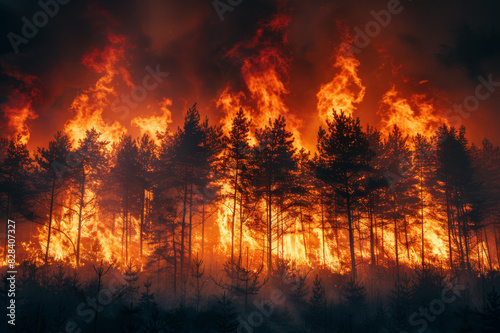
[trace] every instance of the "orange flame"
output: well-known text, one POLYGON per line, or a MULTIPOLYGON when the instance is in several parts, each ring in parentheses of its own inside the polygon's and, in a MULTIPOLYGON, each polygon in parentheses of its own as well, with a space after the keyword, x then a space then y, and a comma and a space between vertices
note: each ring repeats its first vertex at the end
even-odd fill
POLYGON ((102 134, 102 140, 113 143, 117 143, 122 135, 126 133, 126 129, 118 122, 109 125, 104 122, 102 115, 105 110, 110 108, 112 98, 117 96, 117 92, 115 87, 116 81, 120 78, 130 88, 134 87, 130 79, 130 75, 124 67, 119 65, 119 62, 124 60, 126 55, 127 39, 122 36, 116 36, 112 35, 108 37, 110 44, 101 51, 95 50, 83 57, 82 61, 84 65, 92 69, 97 73, 102 75, 93 86, 77 95, 70 108, 76 113, 73 119, 68 120, 65 125, 65 131, 73 141, 75 147, 79 140, 84 138, 86 131, 94 128, 102 134))
POLYGON ((161 141, 157 134, 165 132, 170 124, 172 123, 171 112, 168 108, 173 104, 171 99, 164 98, 159 104, 162 113, 160 116, 140 117, 141 116, 132 119, 131 124, 133 126, 139 127, 141 135, 148 134, 152 138, 154 138, 156 145, 160 144, 161 141))
POLYGON ((38 116, 34 109, 34 104, 40 100, 42 92, 36 77, 29 75, 22 75, 14 71, 6 71, 5 73, 10 76, 21 82, 21 85, 8 96, 8 102, 1 108, 7 119, 7 127, 12 133, 11 137, 18 139, 20 143, 27 144, 31 136, 29 123, 38 117, 38 116))
POLYGON ((358 75, 358 70, 360 63, 354 56, 352 52, 347 48, 341 46, 337 48, 335 62, 333 66, 338 72, 329 83, 323 84, 317 94, 318 101, 317 106, 318 112, 321 119, 325 120, 331 117, 332 108, 338 112, 341 110, 348 115, 352 115, 358 104, 361 103, 364 97, 366 88, 363 85, 361 80, 358 75))
POLYGON ((447 122, 445 118, 438 115, 438 110, 436 106, 436 102, 432 99, 423 94, 413 94, 408 98, 402 98, 396 88, 393 84, 391 88, 381 99, 378 114, 382 116, 382 122, 384 126, 381 131, 387 134, 396 124, 402 130, 403 134, 412 136, 418 134, 428 137, 432 136, 440 125, 447 122))

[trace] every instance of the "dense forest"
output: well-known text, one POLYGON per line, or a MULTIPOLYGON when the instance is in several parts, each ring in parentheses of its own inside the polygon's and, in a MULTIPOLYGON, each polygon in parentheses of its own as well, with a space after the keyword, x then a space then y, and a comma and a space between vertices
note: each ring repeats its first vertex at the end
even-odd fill
MULTIPOLYGON (((341 111, 333 111, 326 124, 318 129, 316 149, 311 152, 297 145, 283 115, 271 120, 264 126, 259 126, 242 110, 235 112, 228 131, 202 118, 195 105, 188 110, 182 127, 136 138, 124 134, 118 142, 106 142, 96 129, 86 131, 83 139, 76 142, 63 132, 57 132, 48 145, 31 152, 18 138, 0 138, 0 198, 3 227, 8 234, 9 219, 16 222, 17 308, 18 313, 17 332, 424 332, 496 332, 500 326, 500 277, 498 273, 500 254, 500 149, 486 139, 479 145, 468 143, 465 128, 439 127, 433 136, 408 136, 396 125, 386 134, 341 111)), ((3 244, 2 306, 7 306, 9 242, 3 244)))

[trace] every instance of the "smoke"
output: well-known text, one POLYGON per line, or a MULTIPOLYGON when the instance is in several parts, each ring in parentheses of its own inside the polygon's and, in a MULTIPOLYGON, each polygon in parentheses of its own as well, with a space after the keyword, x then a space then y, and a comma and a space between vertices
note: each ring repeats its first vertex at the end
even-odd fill
MULTIPOLYGON (((160 64, 162 69, 170 73, 169 79, 156 90, 145 103, 159 102, 166 98, 172 98, 172 120, 174 125, 180 124, 185 108, 198 101, 201 111, 216 119, 222 117, 213 102, 228 84, 238 90, 243 86, 238 61, 226 55, 236 44, 251 40, 260 26, 279 13, 289 15, 291 20, 286 32, 290 57, 287 84, 290 92, 285 101, 294 115, 302 119, 305 140, 313 142, 319 122, 316 109, 316 95, 320 86, 333 78, 332 55, 342 41, 339 25, 353 33, 356 26, 363 30, 374 18, 371 12, 387 9, 389 1, 330 1, 322 0, 300 1, 243 1, 231 11, 226 11, 222 22, 211 0, 170 1, 152 0, 128 2, 93 0, 89 1, 70 1, 59 9, 28 43, 19 45, 19 54, 15 53, 8 36, 9 32, 22 34, 23 16, 30 20, 36 12, 41 10, 39 3, 30 1, 1 1, 0 27, 2 38, 0 57, 3 73, 0 77, 1 104, 6 103, 7 97, 22 83, 5 74, 5 67, 16 68, 22 74, 37 77, 44 88, 43 100, 35 108, 38 118, 31 120, 31 144, 43 144, 73 116, 67 110, 78 91, 88 88, 96 79, 96 74, 82 64, 81 58, 93 49, 104 49, 110 33, 127 36, 132 46, 128 54, 132 82, 139 84, 144 75, 144 67, 160 64)), ((361 63, 359 75, 367 89, 364 101, 355 113, 363 122, 377 125, 380 120, 377 115, 378 101, 390 88, 392 83, 400 83, 403 89, 414 90, 414 82, 428 81, 429 90, 438 91, 448 108, 472 94, 478 83, 477 77, 491 75, 500 82, 498 19, 494 16, 500 9, 498 1, 473 2, 462 0, 457 1, 401 0, 402 12, 393 17, 357 56, 361 63)), ((464 121, 475 142, 486 136, 499 144, 500 138, 493 126, 500 118, 495 111, 498 92, 493 97, 483 102, 477 111, 464 121)), ((132 119, 148 108, 134 109, 132 119)), ((0 124, 3 133, 8 130, 0 124)))

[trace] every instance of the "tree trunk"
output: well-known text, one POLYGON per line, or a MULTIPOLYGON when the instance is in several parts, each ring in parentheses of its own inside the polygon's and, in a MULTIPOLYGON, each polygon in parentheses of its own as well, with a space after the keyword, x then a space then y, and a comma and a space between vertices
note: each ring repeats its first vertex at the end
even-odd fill
POLYGON ((201 256, 202 260, 204 256, 204 245, 205 239, 204 241, 205 233, 205 200, 203 200, 202 205, 202 237, 201 252, 201 256))
POLYGON ((493 271, 493 267, 492 262, 490 248, 488 239, 488 235, 486 230, 486 226, 483 227, 485 240, 486 248, 486 254, 489 267, 490 271, 493 271))
POLYGON ((53 207, 55 192, 55 185, 56 179, 54 176, 53 179, 51 191, 51 197, 49 215, 49 220, 48 231, 47 242, 45 258, 45 264, 47 264, 48 260, 50 243, 51 233, 52 221, 53 211, 53 207))
POLYGON ((375 266, 375 249, 374 230, 373 212, 373 208, 371 202, 370 204, 369 210, 370 228, 370 247, 371 265, 374 266, 375 266))
POLYGON ((397 213, 396 206, 396 200, 395 195, 393 195, 394 201, 394 206, 393 210, 394 218, 394 233, 395 249, 396 269, 397 274, 399 280, 399 261, 398 242, 398 231, 397 220, 396 211, 397 213))
POLYGON ((451 242, 451 227, 452 223, 451 218, 451 210, 450 205, 449 190, 449 186, 447 185, 445 190, 446 192, 446 201, 447 209, 448 229, 448 243, 449 257, 449 261, 450 269, 453 269, 453 258, 451 242))
POLYGON ((268 265, 268 276, 270 276, 272 272, 272 201, 271 203, 272 197, 269 189, 268 196, 268 210, 267 214, 268 222, 267 230, 268 244, 268 259, 267 257, 268 265))
POLYGON ((302 231, 302 235, 304 250, 306 258, 307 256, 307 246, 305 234, 306 233, 305 228, 303 221, 302 207, 300 207, 300 220, 302 231))
POLYGON ((145 201, 145 191, 146 190, 142 189, 141 202, 140 204, 141 206, 140 228, 140 257, 142 261, 143 253, 143 237, 144 225, 144 221, 145 201))
POLYGON ((190 194, 189 213, 189 241, 188 246, 189 250, 188 257, 188 267, 190 267, 192 258, 192 215, 193 199, 192 201, 193 193, 193 186, 191 183, 190 190, 190 194))
POLYGON ((238 177, 239 160, 240 159, 236 158, 236 164, 234 181, 234 185, 233 206, 232 222, 231 229, 231 263, 234 263, 234 241, 235 223, 236 211, 237 197, 238 177))
POLYGON ((128 197, 129 185, 127 180, 126 184, 125 203, 124 217, 125 227, 125 264, 128 265, 128 247, 130 230, 128 214, 128 197))
POLYGON ((409 262, 410 260, 409 244, 408 237, 408 232, 407 230, 408 228, 406 216, 404 216, 404 224, 405 240, 405 244, 407 251, 407 258, 409 262))
POLYGON ((354 236, 352 223, 351 204, 351 200, 348 188, 349 188, 347 184, 346 183, 347 203, 348 227, 349 231, 349 236, 351 263, 351 275, 353 280, 357 279, 356 278, 356 265, 355 261, 354 242, 354 236))
POLYGON ((187 165, 185 170, 184 189, 183 210, 183 214, 181 228, 181 239, 180 260, 180 272, 182 277, 184 265, 184 254, 185 250, 184 246, 185 228, 185 224, 187 208, 187 196, 188 192, 187 177, 187 165))
POLYGON ((77 252, 76 261, 77 267, 79 266, 80 262, 80 251, 81 233, 83 214, 84 201, 85 187, 85 175, 83 175, 83 179, 81 184, 80 195, 80 204, 79 208, 78 225, 77 247, 77 252))
POLYGON ((242 206, 243 198, 243 193, 241 193, 240 198, 240 205, 239 203, 240 210, 240 230, 239 249, 239 261, 241 265, 242 255, 242 248, 243 230, 243 210, 242 206))
POLYGON ((321 217, 322 235, 322 247, 323 261, 323 265, 327 264, 326 263, 325 256, 325 228, 324 213, 324 209, 323 200, 321 198, 321 217))
POLYGON ((424 208, 423 187, 423 174, 422 155, 420 156, 421 166, 420 188, 421 210, 421 260, 422 268, 426 267, 425 266, 425 253, 424 232, 424 208))
MULTIPOLYGON (((173 280, 174 298, 176 297, 177 291, 177 254, 175 240, 175 225, 176 224, 172 223, 172 242, 174 258, 173 259, 174 269, 173 280)), ((182 262, 182 256, 181 258, 181 264, 182 262)), ((181 274, 182 272, 182 267, 181 269, 181 274)))

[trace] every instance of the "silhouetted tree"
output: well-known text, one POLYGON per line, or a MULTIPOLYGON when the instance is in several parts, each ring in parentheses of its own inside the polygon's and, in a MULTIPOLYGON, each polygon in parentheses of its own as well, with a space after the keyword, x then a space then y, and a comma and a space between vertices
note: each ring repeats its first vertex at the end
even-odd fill
POLYGON ((253 189, 257 197, 263 199, 266 205, 266 214, 265 233, 267 240, 267 261, 268 275, 270 275, 273 269, 272 260, 274 234, 279 238, 278 225, 273 222, 273 209, 276 209, 278 199, 282 200, 285 195, 289 194, 294 181, 293 173, 297 167, 295 156, 295 149, 293 146, 293 136, 291 132, 287 131, 285 118, 280 116, 272 121, 270 119, 268 125, 263 129, 257 131, 256 135, 257 139, 257 143, 253 150, 254 157, 252 161, 253 167, 253 189))
POLYGON ((81 237, 83 224, 95 215, 98 206, 97 191, 100 186, 100 182, 107 168, 108 159, 106 146, 107 142, 100 140, 100 134, 94 129, 86 131, 86 136, 80 140, 77 152, 70 153, 70 158, 68 163, 72 168, 71 177, 73 184, 73 195, 77 196, 76 212, 78 219, 78 233, 76 245, 76 264, 79 265, 81 257, 81 237))
POLYGON ((54 139, 49 142, 48 148, 38 148, 38 155, 35 156, 35 160, 40 168, 40 180, 42 193, 47 193, 48 195, 49 208, 48 221, 47 242, 45 254, 45 263, 47 264, 49 255, 50 241, 52 229, 52 224, 54 208, 54 203, 56 196, 63 185, 62 168, 67 169, 66 159, 71 149, 71 145, 69 137, 59 132, 54 135, 54 139))
POLYGON ((218 311, 215 323, 214 324, 214 332, 219 333, 231 333, 236 332, 238 325, 238 314, 233 305, 231 301, 224 291, 223 295, 220 297, 216 297, 218 305, 218 311))
MULTIPOLYGON (((233 193, 232 217, 231 230, 231 261, 233 261, 234 253, 234 247, 235 227, 237 211, 237 206, 238 192, 242 196, 241 175, 242 170, 245 169, 249 156, 250 150, 249 141, 250 121, 245 115, 242 109, 240 109, 232 120, 232 125, 227 142, 226 155, 224 159, 227 164, 228 177, 232 177, 232 181, 231 181, 233 193)), ((241 262, 241 242, 243 221, 240 220, 240 238, 239 259, 241 262)), ((240 211, 243 209, 240 204, 240 211)))
POLYGON ((2 193, 2 205, 4 209, 1 209, 5 212, 5 237, 3 258, 6 260, 8 251, 8 220, 17 220, 17 217, 28 218, 32 218, 33 214, 33 209, 30 204, 33 194, 32 185, 30 182, 33 170, 32 161, 26 145, 21 142, 20 138, 14 138, 8 141, 2 140, 1 145, 3 151, 0 163, 0 193, 2 193))
POLYGON ((448 239, 450 267, 453 267, 452 235, 458 240, 458 250, 461 266, 470 269, 470 234, 471 222, 469 217, 470 209, 466 206, 470 202, 467 197, 467 193, 470 193, 473 171, 470 157, 465 136, 465 128, 462 126, 458 132, 453 127, 449 128, 444 124, 438 131, 436 152, 437 158, 437 178, 442 182, 445 202, 448 220, 448 239), (457 231, 456 235, 451 234, 457 231))
POLYGON ((354 236, 352 216, 352 212, 356 199, 363 196, 366 189, 367 184, 365 175, 371 171, 370 161, 374 154, 370 147, 370 144, 365 134, 362 130, 359 119, 355 119, 341 112, 337 113, 332 110, 333 120, 327 120, 327 128, 326 130, 321 127, 318 133, 318 164, 316 168, 316 177, 324 182, 329 186, 343 199, 346 210, 349 234, 349 240, 351 260, 351 273, 354 279, 356 275, 356 264, 354 248, 354 236))

